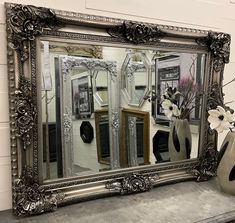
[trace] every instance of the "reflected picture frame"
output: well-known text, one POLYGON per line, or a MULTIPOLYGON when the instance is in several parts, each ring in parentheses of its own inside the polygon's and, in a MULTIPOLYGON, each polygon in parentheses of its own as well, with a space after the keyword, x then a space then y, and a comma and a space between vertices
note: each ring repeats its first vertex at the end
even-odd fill
POLYGON ((87 77, 82 77, 74 79, 71 80, 71 82, 72 88, 71 86, 72 94, 72 114, 76 119, 85 118, 89 118, 91 115, 93 110, 92 107, 93 103, 92 102, 92 94, 91 89, 89 86, 89 82, 88 78, 90 77, 85 76, 87 77))

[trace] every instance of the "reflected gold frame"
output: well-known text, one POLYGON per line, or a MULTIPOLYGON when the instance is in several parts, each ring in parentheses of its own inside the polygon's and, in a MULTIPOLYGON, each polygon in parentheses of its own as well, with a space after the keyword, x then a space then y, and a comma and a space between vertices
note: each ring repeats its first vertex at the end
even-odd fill
POLYGON ((127 145, 128 135, 127 131, 130 127, 131 128, 127 120, 129 116, 143 119, 144 127, 143 125, 144 131, 143 139, 144 151, 143 150, 144 158, 144 164, 146 165, 150 164, 150 150, 149 143, 150 139, 149 116, 149 112, 142 111, 131 109, 123 109, 122 112, 122 130, 123 128, 121 142, 122 142, 122 146, 120 150, 120 159, 121 167, 128 167, 128 159, 127 145))
POLYGON ((93 113, 95 113, 95 120, 96 134, 96 138, 97 152, 98 162, 102 164, 110 165, 110 161, 108 161, 102 158, 101 150, 100 133, 99 122, 100 124, 100 117, 103 115, 107 115, 108 117, 108 110, 97 110, 93 113))

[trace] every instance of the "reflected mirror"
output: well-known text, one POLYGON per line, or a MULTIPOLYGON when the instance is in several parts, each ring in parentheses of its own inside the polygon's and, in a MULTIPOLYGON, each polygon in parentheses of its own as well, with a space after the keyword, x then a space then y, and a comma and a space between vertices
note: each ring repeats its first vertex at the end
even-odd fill
MULTIPOLYGON (((43 147, 43 170, 45 180, 61 177, 85 175, 110 169, 110 159, 109 124, 108 109, 109 91, 109 82, 115 79, 116 73, 116 63, 101 59, 88 58, 86 53, 83 57, 82 51, 79 56, 62 56, 65 52, 54 52, 55 42, 43 41, 42 60, 43 69, 42 72, 42 81, 43 85, 42 92, 43 139, 44 144, 43 147), (51 63, 46 65, 50 59, 51 63)), ((92 46, 81 45, 72 47, 76 49, 88 49, 92 46)), ((112 95, 118 89, 114 89, 112 95)), ((113 149, 118 150, 114 145, 113 149)), ((60 42, 60 46, 64 45, 60 42)), ((113 164, 111 168, 115 168, 113 164)), ((64 47, 67 45, 65 42, 64 47)))
POLYGON ((108 111, 102 110, 95 112, 96 133, 97 154, 98 158, 98 162, 101 164, 106 164, 108 169, 110 162, 110 152, 109 133, 109 124, 108 111))
POLYGON ((122 112, 123 129, 122 136, 122 148, 120 152, 121 156, 120 159, 121 167, 131 167, 150 164, 149 149, 149 112, 142 112, 137 110, 133 110, 123 109, 122 112))
POLYGON ((94 87, 93 85, 95 98, 96 99, 98 103, 102 106, 108 106, 108 87, 107 89, 108 77, 107 72, 102 70, 95 70, 93 75, 94 83, 94 87))
MULTIPOLYGON (((97 48, 102 59, 89 57, 81 52, 76 56, 64 56, 65 52, 54 52, 55 42, 43 41, 42 62, 43 66, 42 77, 43 81, 42 96, 43 136, 44 147, 43 158, 44 179, 63 177, 87 175, 119 168, 123 168, 196 158, 198 153, 200 125, 201 105, 203 93, 203 84, 205 69, 205 54, 144 50, 139 51, 122 48, 102 46, 93 46, 81 44, 72 45, 76 49, 97 48), (120 145, 111 143, 119 140, 118 135, 113 134, 109 121, 111 117, 108 112, 119 105, 118 83, 119 79, 123 81, 120 105, 122 110, 121 115, 122 122, 120 127, 121 141, 120 145), (131 106, 139 106, 138 110, 131 110, 131 106), (109 86, 113 81, 112 93, 109 86), (45 63, 50 60, 50 66, 45 63), (88 121, 89 124, 81 126, 88 121)), ((120 116, 117 108, 116 116, 120 116)), ((64 46, 60 41, 59 45, 64 46)))
POLYGON ((148 58, 145 52, 144 51, 140 52, 136 52, 132 50, 128 50, 124 61, 122 67, 122 86, 124 94, 125 95, 129 105, 136 106, 141 106, 144 101, 144 97, 147 96, 150 90, 150 86, 149 81, 151 81, 151 63, 148 58))

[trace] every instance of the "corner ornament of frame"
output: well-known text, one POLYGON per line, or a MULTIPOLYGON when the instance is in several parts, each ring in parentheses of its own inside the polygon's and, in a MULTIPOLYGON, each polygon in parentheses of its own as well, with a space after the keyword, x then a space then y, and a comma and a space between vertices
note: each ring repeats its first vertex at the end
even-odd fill
POLYGON ((208 36, 196 39, 196 41, 199 45, 206 46, 207 46, 209 50, 212 54, 214 58, 214 62, 213 67, 216 72, 220 72, 222 70, 224 63, 229 63, 230 49, 231 36, 229 34, 223 33, 219 33, 210 31, 208 34, 208 36))
POLYGON ((14 182, 13 187, 13 211, 16 215, 20 216, 24 216, 43 213, 43 212, 47 212, 56 210, 57 208, 58 203, 64 199, 65 195, 62 193, 56 193, 46 192, 42 187, 41 189, 40 185, 33 180, 33 171, 31 167, 27 166, 24 169, 24 170, 20 179, 16 179, 14 182))
POLYGON ((38 36, 42 34, 44 28, 57 29, 61 27, 62 23, 57 20, 55 13, 51 10, 46 8, 22 5, 15 5, 11 9, 7 11, 7 17, 9 26, 8 30, 10 33, 10 48, 17 50, 20 56, 21 61, 24 62, 28 59, 29 55, 29 41, 33 41, 38 36))

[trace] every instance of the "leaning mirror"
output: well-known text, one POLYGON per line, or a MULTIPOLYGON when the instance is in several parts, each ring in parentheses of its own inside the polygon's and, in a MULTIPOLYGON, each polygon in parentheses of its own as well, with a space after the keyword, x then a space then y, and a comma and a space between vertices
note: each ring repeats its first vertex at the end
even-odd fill
POLYGON ((53 210, 59 206, 83 200, 117 194, 121 195, 150 190, 153 186, 194 179, 198 181, 206 180, 215 175, 217 164, 216 134, 210 130, 207 120, 207 111, 223 103, 222 82, 224 65, 229 59, 230 36, 223 33, 164 25, 144 23, 56 10, 46 8, 6 3, 9 90, 13 195, 13 209, 15 214, 20 215, 36 214, 53 210))

